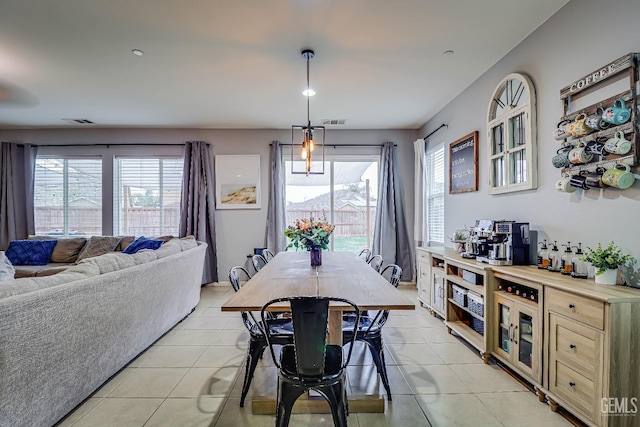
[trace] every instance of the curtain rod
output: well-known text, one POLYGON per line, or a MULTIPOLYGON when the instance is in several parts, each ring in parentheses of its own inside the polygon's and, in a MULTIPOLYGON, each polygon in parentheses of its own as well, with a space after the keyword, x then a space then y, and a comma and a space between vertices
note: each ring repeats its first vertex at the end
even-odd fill
MULTIPOLYGON (((335 148, 340 147, 381 147, 385 144, 325 144, 325 147, 331 147, 335 148)), ((289 146, 300 145, 301 144, 280 144, 280 146, 285 146, 285 147, 289 146)), ((392 145, 397 146, 397 143, 392 145)), ((269 144, 270 146, 273 144, 269 144)))
POLYGON ((431 136, 437 132, 439 130, 444 127, 447 127, 448 129, 448 125, 444 124, 442 124, 437 128, 422 139, 426 141, 430 136, 431 136))
MULTIPOLYGON (((38 147, 65 147, 102 146, 108 147, 115 146, 156 146, 154 147, 163 146, 184 146, 186 143, 158 144, 151 144, 147 143, 137 144, 133 143, 129 144, 125 143, 126 144, 41 144, 39 145, 35 144, 31 144, 38 147)), ((205 144, 209 146, 211 144, 207 143, 205 144)))

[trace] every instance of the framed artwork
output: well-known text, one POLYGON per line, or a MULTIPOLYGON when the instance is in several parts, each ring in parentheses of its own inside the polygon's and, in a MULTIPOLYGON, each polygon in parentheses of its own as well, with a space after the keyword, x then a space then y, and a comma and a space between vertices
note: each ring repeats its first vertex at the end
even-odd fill
POLYGON ((216 209, 257 209, 261 208, 260 163, 260 155, 215 155, 215 161, 216 191, 216 209))
POLYGON ((475 131, 451 143, 449 149, 449 194, 478 191, 478 150, 477 146, 478 140, 478 131, 475 131))

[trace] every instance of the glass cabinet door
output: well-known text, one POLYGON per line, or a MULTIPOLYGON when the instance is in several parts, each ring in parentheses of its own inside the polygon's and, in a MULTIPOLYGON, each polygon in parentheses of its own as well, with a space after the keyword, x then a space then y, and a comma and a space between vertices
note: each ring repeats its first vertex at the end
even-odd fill
POLYGON ((532 317, 522 312, 519 312, 518 335, 519 348, 518 357, 518 361, 529 368, 533 368, 533 346, 534 326, 532 317))
POLYGON ((500 348, 506 353, 510 355, 511 345, 511 328, 512 326, 509 319, 510 317, 510 312, 511 308, 509 306, 499 303, 498 306, 499 328, 498 335, 500 340, 499 343, 500 348))

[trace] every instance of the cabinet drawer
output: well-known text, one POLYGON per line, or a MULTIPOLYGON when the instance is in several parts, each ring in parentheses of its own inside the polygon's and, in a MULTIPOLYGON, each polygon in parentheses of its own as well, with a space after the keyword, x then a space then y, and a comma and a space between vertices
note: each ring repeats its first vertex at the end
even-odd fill
POLYGON ((558 313, 562 314, 570 318, 602 330, 604 329, 604 303, 599 301, 594 300, 555 289, 546 288, 546 304, 549 310, 558 313))
POLYGON ((578 372, 591 380, 595 380, 599 372, 600 357, 601 353, 600 344, 600 333, 569 320, 555 316, 551 316, 551 326, 552 330, 551 339, 555 341, 551 342, 550 350, 555 353, 555 359, 571 367, 578 372))
POLYGON ((595 409, 596 390, 595 383, 589 379, 560 362, 555 361, 555 378, 550 378, 551 385, 550 389, 559 396, 593 420, 595 409))

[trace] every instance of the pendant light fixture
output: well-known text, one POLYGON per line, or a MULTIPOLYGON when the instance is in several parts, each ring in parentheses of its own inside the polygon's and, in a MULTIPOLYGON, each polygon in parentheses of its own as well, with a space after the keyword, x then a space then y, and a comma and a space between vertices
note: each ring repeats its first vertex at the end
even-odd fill
POLYGON ((302 93, 307 96, 307 125, 292 125, 291 159, 292 163, 292 174, 303 174, 307 175, 316 174, 324 174, 325 126, 311 126, 310 117, 310 97, 316 93, 310 89, 309 68, 309 60, 314 57, 314 50, 306 49, 301 52, 307 64, 307 85, 306 90, 302 93), (321 158, 314 163, 311 156, 314 154, 321 154, 321 158), (297 152, 300 159, 295 159, 297 152))

